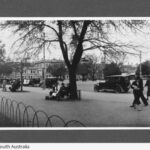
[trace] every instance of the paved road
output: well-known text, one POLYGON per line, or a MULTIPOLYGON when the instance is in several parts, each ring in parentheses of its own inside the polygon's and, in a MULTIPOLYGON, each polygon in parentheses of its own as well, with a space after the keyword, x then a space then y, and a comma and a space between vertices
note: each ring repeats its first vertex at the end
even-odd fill
MULTIPOLYGON (((138 111, 131 108, 128 106, 132 103, 133 97, 132 92, 126 93, 127 94, 105 93, 96 93, 91 91, 93 90, 87 91, 89 90, 82 91, 82 100, 80 101, 65 101, 61 102, 55 101, 47 101, 43 98, 48 94, 48 90, 43 90, 40 88, 28 87, 24 87, 25 92, 16 92, 18 93, 4 92, 0 91, 0 95, 6 96, 6 97, 17 100, 18 102, 22 102, 21 101, 27 105, 31 105, 32 106, 37 110, 44 110, 47 114, 52 115, 52 114, 59 115, 66 121, 72 120, 73 119, 78 120, 84 123, 86 126, 91 127, 106 127, 121 126, 125 127, 140 126, 149 126, 150 128, 150 106, 146 107, 142 106, 143 111, 138 111)), ((88 88, 92 89, 92 86, 88 86, 88 83, 83 83, 86 84, 86 88, 88 88)), ((83 84, 78 86, 80 87, 84 87, 83 84)), ((92 83, 89 84, 92 85, 92 83)))

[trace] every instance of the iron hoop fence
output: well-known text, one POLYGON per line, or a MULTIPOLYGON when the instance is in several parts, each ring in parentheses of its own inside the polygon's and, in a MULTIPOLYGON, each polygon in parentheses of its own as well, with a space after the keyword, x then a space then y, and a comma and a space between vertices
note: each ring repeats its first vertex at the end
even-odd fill
POLYGON ((2 97, 1 95, 0 100, 0 112, 4 117, 8 119, 18 127, 18 126, 23 127, 86 127, 83 123, 77 120, 70 120, 66 122, 61 116, 52 114, 53 115, 48 115, 47 113, 42 110, 36 110, 33 106, 27 105, 22 102, 17 102, 19 101, 8 99, 10 98, 2 97))

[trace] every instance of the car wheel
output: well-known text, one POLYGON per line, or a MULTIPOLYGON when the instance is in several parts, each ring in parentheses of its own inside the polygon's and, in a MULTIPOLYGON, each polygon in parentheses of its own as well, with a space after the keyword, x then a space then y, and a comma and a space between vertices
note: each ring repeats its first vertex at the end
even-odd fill
POLYGON ((117 93, 121 93, 122 91, 121 87, 119 85, 117 86, 116 87, 115 92, 117 93))
POLYGON ((97 92, 98 92, 98 90, 97 86, 94 86, 94 91, 97 92))
POLYGON ((125 93, 128 93, 129 92, 129 88, 125 90, 125 93))

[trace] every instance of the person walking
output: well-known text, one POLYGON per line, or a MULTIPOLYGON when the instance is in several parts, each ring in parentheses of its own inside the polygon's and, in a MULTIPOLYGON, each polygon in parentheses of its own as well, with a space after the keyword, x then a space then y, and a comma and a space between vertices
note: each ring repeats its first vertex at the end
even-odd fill
POLYGON ((149 100, 150 92, 150 76, 149 76, 146 82, 145 86, 147 86, 147 100, 149 100))
POLYGON ((135 81, 132 83, 131 88, 133 89, 134 99, 134 100, 131 106, 129 107, 134 107, 135 109, 137 105, 139 108, 140 102, 140 97, 142 101, 145 106, 148 106, 148 103, 146 99, 143 94, 143 88, 144 90, 143 85, 143 81, 140 77, 140 76, 137 75, 135 78, 135 81))
POLYGON ((141 76, 137 76, 138 83, 139 93, 139 97, 140 97, 142 101, 145 106, 148 106, 148 103, 143 93, 144 88, 143 87, 143 80, 139 77, 141 76))
POLYGON ((140 98, 139 93, 138 82, 137 78, 134 79, 136 80, 132 82, 131 87, 133 90, 134 99, 132 105, 129 107, 140 108, 139 105, 141 104, 139 98, 140 98))

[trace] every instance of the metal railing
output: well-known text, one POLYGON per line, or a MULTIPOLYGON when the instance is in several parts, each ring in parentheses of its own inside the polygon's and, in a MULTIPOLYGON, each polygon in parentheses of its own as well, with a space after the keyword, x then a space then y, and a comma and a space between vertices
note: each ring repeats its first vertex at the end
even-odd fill
POLYGON ((18 127, 18 126, 23 127, 85 127, 85 126, 82 122, 75 120, 71 120, 66 122, 63 118, 58 115, 50 115, 50 116, 45 112, 41 110, 35 110, 34 107, 30 106, 31 105, 26 105, 22 102, 17 102, 16 100, 12 100, 5 97, 0 97, 0 112, 4 117, 8 119, 18 127))

